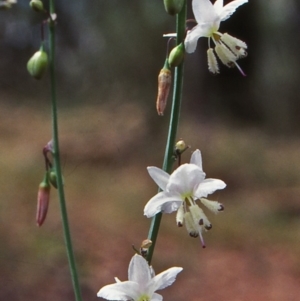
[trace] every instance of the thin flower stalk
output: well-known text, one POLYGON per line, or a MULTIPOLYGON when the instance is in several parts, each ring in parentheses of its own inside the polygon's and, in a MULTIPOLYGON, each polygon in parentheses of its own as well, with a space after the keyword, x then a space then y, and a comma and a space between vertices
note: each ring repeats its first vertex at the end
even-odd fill
MULTIPOLYGON (((174 146, 176 141, 177 131, 179 123, 182 96, 183 76, 184 64, 182 61, 179 66, 175 68, 174 81, 173 95, 169 128, 165 152, 163 164, 163 170, 169 173, 171 172, 174 161, 173 156, 174 146)), ((147 262, 151 263, 152 258, 160 225, 162 214, 158 212, 152 219, 148 235, 148 238, 152 241, 152 245, 149 249, 147 257, 147 262)), ((183 42, 185 37, 186 15, 187 5, 185 0, 182 10, 176 16, 176 35, 177 39, 176 44, 178 45, 183 42)))
MULTIPOLYGON (((56 170, 57 180, 57 186, 59 198, 62 220, 63 226, 64 236, 71 275, 73 287, 74 292, 76 301, 82 301, 81 292, 78 278, 76 265, 74 253, 72 245, 71 236, 69 226, 63 183, 62 173, 60 161, 58 130, 57 106, 56 87, 55 64, 55 21, 50 17, 49 24, 49 54, 50 52, 49 61, 50 73, 51 89, 52 111, 52 124, 53 146, 53 152, 54 162, 56 170)), ((50 15, 54 15, 55 11, 55 7, 54 0, 50 0, 49 4, 50 10, 50 15)))

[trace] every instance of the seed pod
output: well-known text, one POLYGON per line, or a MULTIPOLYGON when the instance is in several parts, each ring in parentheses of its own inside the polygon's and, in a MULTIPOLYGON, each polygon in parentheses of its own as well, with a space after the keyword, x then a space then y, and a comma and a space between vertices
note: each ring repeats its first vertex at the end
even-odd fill
POLYGON ((36 221, 38 226, 40 227, 43 223, 46 217, 48 209, 50 197, 50 191, 51 187, 49 182, 48 173, 46 172, 44 180, 40 183, 38 193, 37 200, 37 204, 36 221))
POLYGON ((168 60, 169 59, 167 59, 163 68, 160 72, 158 78, 158 92, 156 104, 156 108, 158 113, 158 115, 163 116, 164 111, 166 107, 167 101, 169 94, 170 89, 172 80, 171 70, 169 69, 168 60))
POLYGON ((170 67, 175 67, 179 65, 183 61, 185 52, 184 45, 183 43, 182 43, 177 46, 173 48, 169 55, 168 62, 170 67))
POLYGON ((164 3, 165 9, 170 15, 174 15, 179 13, 181 10, 183 6, 184 2, 184 0, 164 0, 164 3))
POLYGON ((31 0, 29 4, 29 5, 34 11, 39 12, 45 12, 44 5, 43 7, 43 2, 40 0, 31 0))
POLYGON ((44 51, 43 50, 41 46, 41 49, 34 54, 29 60, 27 64, 27 69, 31 76, 35 78, 36 79, 41 79, 47 68, 48 62, 48 56, 46 52, 44 51))

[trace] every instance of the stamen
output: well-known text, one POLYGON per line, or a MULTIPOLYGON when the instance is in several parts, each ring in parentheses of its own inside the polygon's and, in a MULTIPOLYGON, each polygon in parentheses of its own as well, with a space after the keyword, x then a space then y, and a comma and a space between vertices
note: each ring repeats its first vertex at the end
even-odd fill
POLYGON ((219 207, 218 211, 223 211, 224 209, 224 207, 221 203, 220 205, 220 209, 219 207))
POLYGON ((199 236, 198 230, 195 226, 192 216, 190 212, 186 212, 184 215, 185 225, 188 232, 191 237, 195 237, 194 238, 199 236))
POLYGON ((210 210, 216 214, 219 212, 224 210, 224 206, 220 203, 216 201, 212 201, 205 198, 201 198, 200 200, 202 204, 208 208, 210 210))
POLYGON ((208 225, 206 225, 203 227, 207 230, 213 229, 212 228, 212 224, 208 225))
POLYGON ((214 74, 219 73, 219 70, 218 63, 212 48, 209 48, 207 51, 208 64, 208 68, 210 72, 214 74))
POLYGON ((176 216, 176 222, 178 227, 182 227, 183 226, 184 218, 184 214, 185 212, 183 204, 178 208, 176 216))
POLYGON ((236 66, 240 72, 245 78, 246 76, 246 75, 241 68, 236 62, 233 62, 236 66))
POLYGON ((206 247, 202 234, 201 229, 199 229, 199 235, 200 241, 202 245, 202 248, 206 248, 206 247))

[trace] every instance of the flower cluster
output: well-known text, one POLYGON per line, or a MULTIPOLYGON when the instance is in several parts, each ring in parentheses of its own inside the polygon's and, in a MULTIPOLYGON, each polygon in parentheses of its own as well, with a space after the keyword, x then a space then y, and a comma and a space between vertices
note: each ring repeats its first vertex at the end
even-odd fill
POLYGON ((176 221, 178 226, 185 225, 190 236, 195 237, 199 236, 203 247, 206 247, 202 236, 202 232, 211 229, 212 225, 203 211, 196 203, 198 200, 206 207, 216 214, 224 209, 223 205, 216 201, 206 199, 207 195, 212 193, 219 189, 223 189, 227 186, 222 180, 216 179, 205 179, 206 174, 202 170, 202 160, 200 151, 196 149, 193 153, 189 164, 184 164, 180 166, 170 175, 161 169, 156 167, 148 167, 148 171, 151 177, 162 190, 148 201, 144 209, 144 214, 148 217, 152 217, 160 212, 169 213, 177 211, 176 221))
POLYGON ((207 53, 208 59, 208 67, 210 72, 215 73, 219 73, 219 69, 216 57, 214 53, 215 52, 223 64, 229 67, 237 67, 241 73, 241 74, 245 76, 245 74, 236 62, 237 60, 246 56, 247 45, 242 41, 233 37, 227 33, 223 34, 218 31, 221 22, 227 20, 235 11, 240 5, 248 2, 248 0, 234 0, 223 7, 223 0, 216 0, 214 5, 208 0, 192 0, 192 6, 195 18, 198 24, 191 30, 187 34, 185 41, 185 48, 186 52, 190 53, 194 52, 197 46, 197 42, 200 37, 208 37, 208 49, 207 53), (210 44, 212 39, 216 47, 213 50, 210 44))
MULTIPOLYGON (((159 213, 171 213, 176 211, 176 222, 179 227, 185 226, 191 237, 199 237, 203 248, 206 248, 202 233, 211 229, 212 225, 203 210, 204 206, 215 214, 224 210, 224 206, 217 201, 207 199, 208 195, 227 186, 221 179, 207 178, 203 170, 201 153, 198 149, 193 152, 189 163, 181 164, 181 154, 188 148, 182 139, 176 145, 174 153, 178 157, 179 167, 169 174, 162 169, 152 166, 146 168, 154 181, 161 190, 146 203, 144 210, 144 215, 149 218, 153 217, 159 213)), ((245 75, 237 63, 237 60, 246 56, 246 43, 226 33, 222 34, 218 31, 221 23, 229 18, 239 6, 248 2, 248 0, 235 0, 224 6, 223 0, 216 0, 213 5, 210 0, 192 0, 192 6, 197 25, 189 31, 186 35, 170 53, 160 74, 158 80, 159 85, 157 103, 157 110, 159 115, 163 115, 171 84, 171 68, 179 66, 183 60, 185 52, 191 53, 196 50, 198 39, 202 37, 208 37, 208 47, 207 54, 209 71, 213 73, 219 73, 219 68, 217 58, 225 65, 229 67, 237 67, 241 73, 245 75), (210 46, 212 40, 215 46, 210 46)), ((156 301, 161 301, 163 297, 155 292, 172 284, 175 280, 178 273, 183 269, 179 267, 173 267, 155 276, 153 270, 146 260, 148 249, 151 245, 152 241, 148 239, 143 242, 140 252, 135 249, 141 255, 135 254, 130 261, 128 272, 128 281, 121 281, 115 277, 116 283, 104 286, 96 295, 109 300, 156 301)), ((164 4, 167 12, 172 15, 180 13, 184 4, 184 0, 165 0, 164 4)), ((176 34, 167 34, 166 37, 176 37, 176 34)))

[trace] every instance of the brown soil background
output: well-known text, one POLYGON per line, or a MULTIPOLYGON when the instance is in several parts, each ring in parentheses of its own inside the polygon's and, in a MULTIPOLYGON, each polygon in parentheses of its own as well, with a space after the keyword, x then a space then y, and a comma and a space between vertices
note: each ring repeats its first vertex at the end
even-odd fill
MULTIPOLYGON (((164 215, 153 261, 156 273, 173 266, 184 267, 175 284, 161 292, 165 300, 248 301, 299 301, 300 289, 300 217, 300 160, 299 156, 300 140, 294 137, 286 138, 272 136, 256 129, 238 129, 218 124, 201 124, 196 120, 185 118, 178 133, 193 149, 200 148, 202 152, 204 170, 208 177, 223 179, 228 185, 226 189, 210 197, 225 204, 225 211, 217 216, 209 215, 214 229, 204 236, 208 247, 203 250, 198 239, 189 238, 184 228, 177 228, 175 224, 175 214, 164 215)), ((146 172, 146 165, 161 166, 164 149, 165 130, 154 133, 144 110, 132 105, 115 106, 111 105, 66 109, 60 112, 60 125, 62 156, 68 212, 84 300, 97 300, 96 293, 102 286, 114 282, 114 276, 126 281, 128 264, 133 253, 131 244, 138 246, 147 236, 150 220, 143 216, 143 206, 156 192, 156 186, 146 172)), ((39 229, 35 224, 35 217, 37 188, 43 177, 42 147, 49 141, 51 134, 50 118, 47 107, 42 110, 23 106, 18 108, 6 106, 0 109, 0 196, 0 300, 52 300, 74 300, 64 245, 59 207, 55 188, 51 192, 51 203, 45 224, 39 229)), ((188 150, 182 161, 187 162, 190 155, 188 150)))

